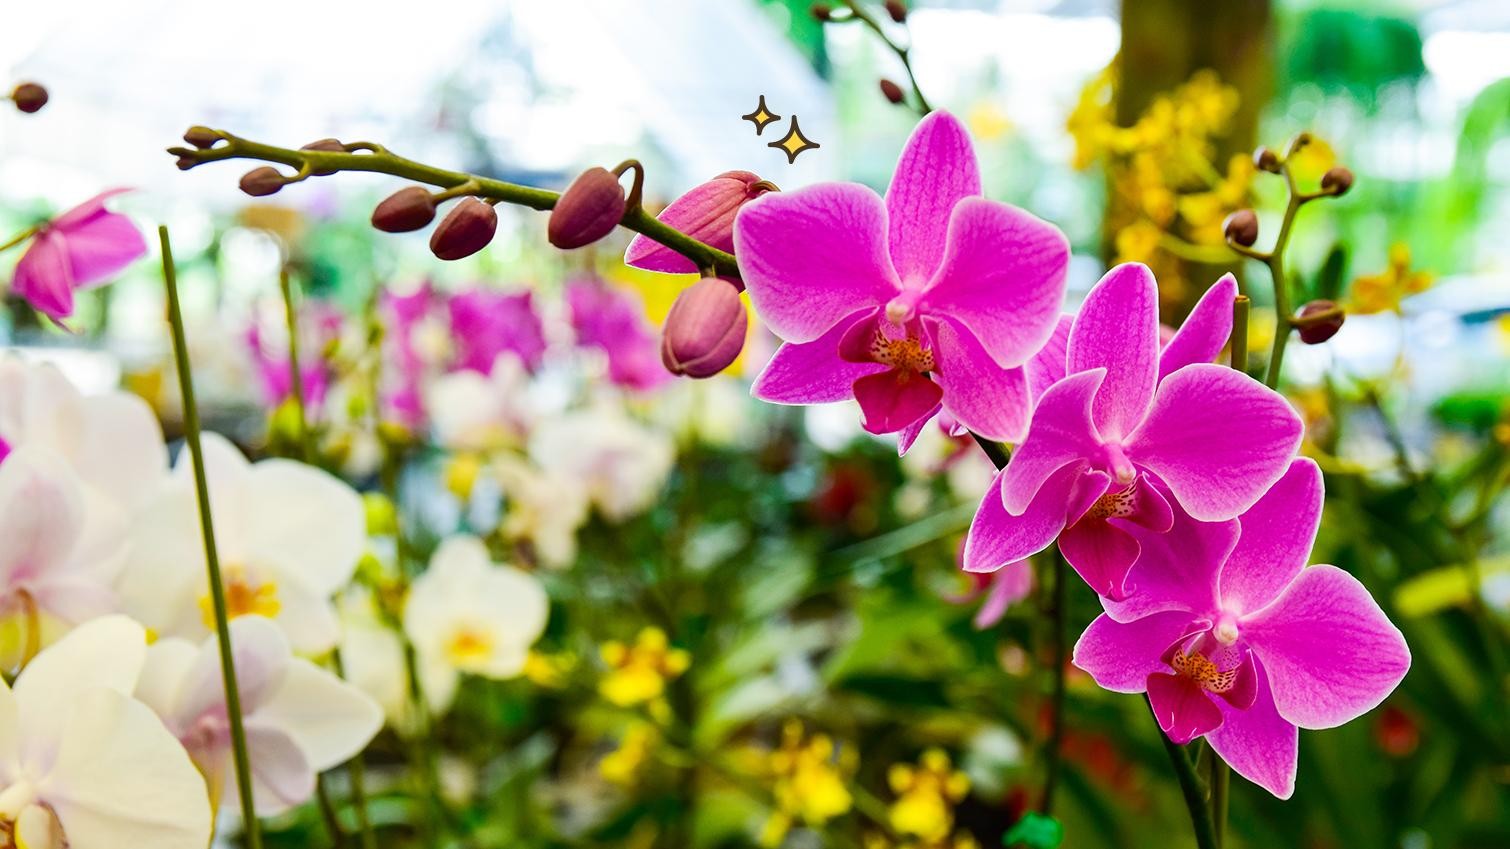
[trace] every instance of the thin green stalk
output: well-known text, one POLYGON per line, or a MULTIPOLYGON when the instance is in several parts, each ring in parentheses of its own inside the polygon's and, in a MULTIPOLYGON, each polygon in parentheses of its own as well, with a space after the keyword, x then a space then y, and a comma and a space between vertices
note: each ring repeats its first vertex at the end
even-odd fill
POLYGON ((1287 278, 1284 267, 1284 251, 1291 231, 1295 216, 1303 202, 1303 197, 1292 191, 1287 206, 1275 246, 1265 261, 1273 281, 1275 318, 1274 335, 1265 381, 1270 388, 1277 388, 1286 347, 1292 332, 1292 320, 1287 278))
POLYGON ((1064 557, 1056 553, 1054 557, 1054 585, 1052 606, 1050 612, 1052 681, 1050 737, 1046 744, 1046 770, 1039 811, 1046 815, 1052 815, 1052 806, 1062 767, 1061 759, 1063 736, 1066 687, 1065 673, 1066 659, 1065 611, 1067 600, 1068 571, 1064 557))
POLYGON ((1211 750, 1209 764, 1209 782, 1211 790, 1211 810, 1214 837, 1218 847, 1224 845, 1229 798, 1230 768, 1216 751, 1211 750))
MULTIPOLYGON (((1195 770, 1185 749, 1171 741, 1161 728, 1155 728, 1169 756, 1186 806, 1189 812, 1197 845, 1201 849, 1218 849, 1211 813, 1206 804, 1205 794, 1195 770)), ((1154 714, 1155 721, 1157 727, 1157 718, 1154 714)), ((1150 711, 1152 716, 1152 707, 1150 703, 1150 711)))
POLYGON ((842 0, 854 18, 862 22, 878 36, 886 46, 896 54, 903 66, 916 99, 919 110, 922 115, 928 115, 932 110, 918 83, 910 61, 910 49, 898 44, 889 37, 876 18, 868 13, 857 0, 842 0))
POLYGON ((326 829, 331 839, 332 845, 336 849, 343 849, 346 844, 346 834, 340 825, 338 816, 330 794, 325 775, 320 773, 316 778, 316 794, 317 804, 326 829))
POLYGON ((0 252, 8 250, 24 242, 37 234, 40 228, 35 226, 22 231, 11 239, 0 245, 0 252))
POLYGON ((1251 303, 1249 297, 1239 294, 1234 301, 1234 311, 1232 331, 1229 338, 1230 360, 1232 368, 1246 373, 1248 358, 1248 326, 1251 303))
POLYGON ((166 225, 158 227, 175 359, 182 399, 185 439, 191 458, 221 664, 236 776, 248 849, 262 849, 262 838, 254 804, 252 779, 229 627, 229 618, 215 537, 201 441, 201 430, 169 236, 166 225))

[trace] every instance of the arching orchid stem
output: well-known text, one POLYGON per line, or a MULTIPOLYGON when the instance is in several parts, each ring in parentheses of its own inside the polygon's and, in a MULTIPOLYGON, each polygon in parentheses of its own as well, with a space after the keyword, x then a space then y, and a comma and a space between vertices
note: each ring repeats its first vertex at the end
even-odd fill
POLYGON ((229 626, 229 618, 214 531, 201 439, 201 430, 171 247, 167 226, 158 227, 167 297, 168 315, 182 400, 185 440, 191 460, 206 559, 209 586, 215 622, 237 785, 241 806, 245 838, 248 849, 262 849, 262 838, 254 804, 252 778, 229 626))
MULTIPOLYGON (((210 148, 172 147, 167 152, 177 157, 180 170, 188 170, 204 163, 234 159, 247 159, 276 163, 303 170, 306 166, 313 172, 361 171, 387 174, 446 189, 474 182, 476 189, 470 193, 480 199, 499 201, 540 211, 552 210, 560 193, 439 168, 394 155, 382 146, 369 143, 347 144, 348 152, 281 148, 244 139, 222 131, 214 130, 220 141, 210 148)), ((657 220, 637 204, 628 204, 620 225, 646 236, 686 257, 698 266, 713 265, 721 276, 738 279, 740 275, 738 265, 733 255, 697 240, 657 220)))
POLYGON ((933 110, 918 83, 910 61, 910 48, 899 44, 890 37, 877 19, 868 13, 857 0, 842 0, 850 12, 850 16, 833 21, 842 22, 857 20, 863 23, 877 35, 887 47, 895 53, 906 71, 916 102, 916 106, 920 114, 925 116, 933 110))
POLYGON ((1175 743, 1158 726, 1158 721, 1150 702, 1150 716, 1155 719, 1156 731, 1170 758, 1185 803, 1190 815, 1198 849, 1218 849, 1211 813, 1206 804, 1205 793, 1186 749, 1175 743))

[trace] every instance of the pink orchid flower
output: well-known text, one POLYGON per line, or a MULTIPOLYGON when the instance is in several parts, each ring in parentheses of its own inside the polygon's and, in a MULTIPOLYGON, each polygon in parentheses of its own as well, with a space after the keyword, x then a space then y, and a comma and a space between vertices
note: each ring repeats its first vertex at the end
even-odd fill
POLYGON ((1173 501, 1199 521, 1227 521, 1248 508, 1284 473, 1301 440, 1304 425, 1282 396, 1241 372, 1211 363, 1229 335, 1235 283, 1228 276, 1213 286, 1179 332, 1161 351, 1157 315, 1157 287, 1150 271, 1139 263, 1114 267, 1090 292, 1069 333, 1065 348, 1067 374, 1038 398, 1027 437, 985 496, 967 537, 965 569, 985 573, 1047 548, 1056 538, 1068 562, 1099 595, 1116 600, 1127 595, 1126 577, 1140 551, 1134 528, 1163 532, 1171 527, 1173 501))
POLYGON ((140 233, 127 216, 105 210, 104 201, 129 189, 115 189, 100 194, 41 226, 33 237, 31 245, 16 265, 12 286, 14 293, 57 322, 73 315, 75 291, 90 289, 106 282, 146 252, 146 245, 140 233))
POLYGON ((771 192, 745 205, 736 217, 734 239, 745 282, 757 313, 784 343, 755 382, 753 394, 774 403, 809 404, 855 399, 861 405, 864 427, 875 434, 902 431, 941 407, 968 428, 992 439, 1016 441, 1026 428, 1030 403, 1024 365, 1052 335, 1064 294, 1069 245, 1058 229, 1018 208, 981 197, 981 180, 969 136, 957 118, 937 111, 920 122, 903 151, 884 200, 865 185, 826 182, 791 192, 771 192))
MULTIPOLYGON (((724 173, 691 189, 671 203, 658 215, 657 219, 708 245, 727 252, 734 252, 733 233, 735 218, 742 205, 771 189, 771 185, 752 172, 735 170, 724 173)), ((627 248, 624 260, 627 265, 645 270, 668 273, 698 273, 699 269, 691 260, 643 235, 636 235, 627 248)))
POLYGON ((510 293, 477 288, 452 295, 447 304, 452 335, 457 350, 453 367, 489 374, 499 354, 505 351, 513 352, 530 372, 538 370, 542 363, 546 347, 543 325, 533 303, 533 293, 528 290, 510 293))
POLYGON ((951 604, 968 604, 985 597, 972 620, 975 629, 984 630, 998 624, 1010 608, 1030 595, 1035 585, 1034 575, 1031 562, 1027 560, 1020 560, 992 573, 966 573, 973 585, 964 593, 944 597, 951 604))
POLYGON ((1109 691, 1147 694, 1161 726, 1172 741, 1183 744, 1203 734, 1214 750, 1240 774, 1283 799, 1293 793, 1298 751, 1298 728, 1319 729, 1339 726, 1378 706, 1403 678, 1412 660, 1404 638, 1357 579, 1332 565, 1305 566, 1322 515, 1322 475, 1313 461, 1301 457, 1255 505, 1236 519, 1206 524, 1177 514, 1175 530, 1167 534, 1142 534, 1146 552, 1133 571, 1140 581, 1139 591, 1125 603, 1105 602, 1107 612, 1091 623, 1074 648, 1073 662, 1109 691))
POLYGON ((571 324, 576 334, 578 347, 598 348, 606 355, 609 379, 616 384, 634 390, 647 391, 663 385, 672 378, 661 363, 659 339, 645 315, 643 305, 633 292, 591 280, 579 280, 567 283, 565 293, 571 324))

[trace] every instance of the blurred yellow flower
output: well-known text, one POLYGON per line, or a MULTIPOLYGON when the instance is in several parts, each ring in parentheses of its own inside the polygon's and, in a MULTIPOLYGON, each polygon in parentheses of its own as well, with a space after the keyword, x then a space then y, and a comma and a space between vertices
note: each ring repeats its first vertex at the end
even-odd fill
POLYGON ((626 707, 658 701, 664 694, 666 683, 684 673, 690 665, 691 657, 686 650, 669 647, 669 641, 664 631, 653 627, 647 627, 640 631, 633 645, 626 645, 618 641, 605 642, 600 648, 600 655, 610 669, 599 685, 599 692, 607 701, 618 706, 626 707))
POLYGON ((529 681, 539 687, 555 689, 564 685, 566 677, 575 665, 576 659, 570 652, 546 653, 531 650, 526 659, 523 674, 529 681))
POLYGON ((1377 274, 1359 276, 1353 280, 1350 289, 1349 311, 1356 314, 1372 314, 1386 312, 1399 312, 1402 300, 1406 297, 1425 291, 1434 283, 1435 277, 1431 272, 1411 270, 1411 252, 1405 243, 1397 243, 1390 248, 1388 268, 1377 274))
POLYGON ((638 775, 660 737, 658 730, 649 722, 635 722, 628 727, 620 739, 618 747, 599 761, 598 768, 600 775, 607 781, 625 787, 633 786, 638 775))
POLYGON ((482 468, 482 461, 477 454, 470 452, 457 452, 444 463, 443 474, 445 485, 448 491, 461 501, 465 502, 469 500, 482 468))
POLYGON ((809 826, 819 826, 850 811, 853 799, 846 785, 856 766, 852 748, 839 750, 829 736, 821 733, 808 735, 800 721, 790 720, 783 726, 781 746, 774 751, 752 755, 752 770, 771 782, 775 809, 761 831, 760 844, 773 848, 781 843, 794 823, 800 822, 809 826))
POLYGON ((987 143, 1001 140, 1011 132, 1014 126, 1012 122, 1001 108, 991 101, 979 101, 967 113, 966 122, 972 135, 978 142, 987 143))
POLYGON ((941 841, 952 831, 954 805, 963 799, 969 791, 970 783, 965 773, 953 769, 949 755, 941 749, 931 748, 924 752, 917 765, 893 764, 887 774, 889 785, 898 798, 890 807, 889 818, 893 830, 900 834, 914 836, 926 841, 941 841))

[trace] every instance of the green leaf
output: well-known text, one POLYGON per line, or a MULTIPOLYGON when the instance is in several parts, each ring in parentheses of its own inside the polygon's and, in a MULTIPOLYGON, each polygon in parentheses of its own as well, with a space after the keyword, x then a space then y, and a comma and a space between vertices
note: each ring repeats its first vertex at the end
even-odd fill
POLYGON ((1060 845, 1064 836, 1064 827, 1056 818, 1035 812, 1028 812, 1003 836, 1003 846, 1008 847, 1028 847, 1028 849, 1054 849, 1060 845))

